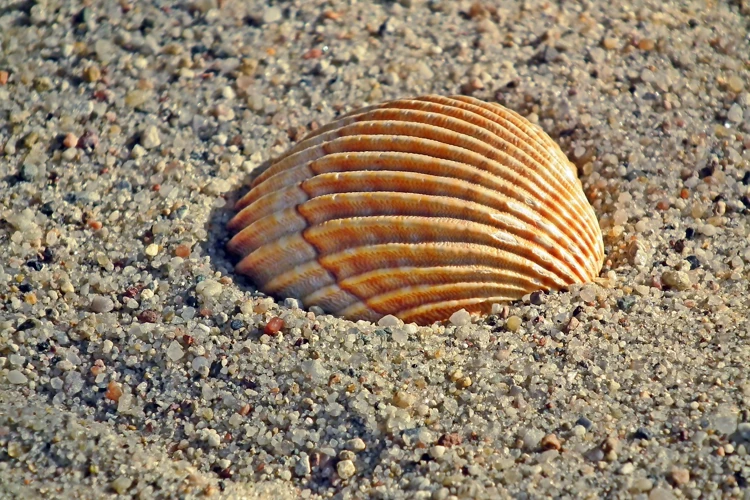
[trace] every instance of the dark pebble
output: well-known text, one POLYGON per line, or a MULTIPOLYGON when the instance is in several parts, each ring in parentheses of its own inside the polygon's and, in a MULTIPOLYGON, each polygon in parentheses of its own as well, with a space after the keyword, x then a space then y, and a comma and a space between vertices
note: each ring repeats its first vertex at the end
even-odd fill
POLYGON ((52 203, 51 202, 47 202, 42 205, 39 209, 40 212, 46 216, 51 216, 54 212, 54 208, 52 203))
POLYGON ((194 308, 198 306, 198 301, 196 297, 192 296, 188 296, 185 301, 185 304, 190 307, 194 308))
POLYGON ((627 295, 616 300, 618 309, 622 311, 627 312, 631 309, 636 302, 636 298, 630 295, 627 295))
POLYGON ((687 228, 685 232, 685 239, 690 240, 692 240, 695 234, 695 229, 693 228, 687 228))
POLYGON ((700 267, 700 262, 696 256, 694 255, 690 255, 685 258, 690 264, 690 270, 694 270, 700 267))
POLYGON ((44 268, 44 263, 38 260, 34 259, 33 259, 26 262, 26 265, 30 268, 36 271, 40 271, 44 268))
POLYGON ((232 330, 238 330, 242 328, 244 324, 242 320, 236 319, 235 319, 230 322, 230 326, 232 330))
POLYGON ((540 305, 544 303, 545 301, 544 293, 540 291, 538 291, 531 293, 530 298, 530 300, 531 304, 536 305, 540 305))
POLYGON ((19 331, 25 331, 36 327, 36 322, 32 319, 27 319, 18 326, 16 330, 19 331))
POLYGON ((582 416, 576 421, 575 425, 580 425, 586 429, 586 430, 590 430, 593 425, 593 422, 586 417, 582 416))
POLYGON ((41 352, 45 352, 49 350, 50 348, 50 343, 47 341, 44 341, 40 342, 36 345, 37 351, 41 352))
POLYGON ((745 195, 741 197, 740 200, 746 208, 750 208, 750 197, 749 197, 746 195, 745 195))
POLYGON ((742 184, 748 186, 746 185, 750 185, 750 171, 746 171, 743 176, 742 180, 742 184))
POLYGON ((573 310, 572 315, 574 317, 575 317, 581 314, 584 310, 584 308, 580 305, 573 310))
POLYGON ((701 179, 705 179, 704 178, 712 176, 715 170, 715 166, 707 166, 702 168, 698 172, 700 180, 701 179))
POLYGON ((53 251, 48 247, 45 247, 45 248, 42 253, 42 262, 47 263, 49 263, 53 261, 55 256, 53 251))
POLYGON ((33 289, 32 285, 31 285, 28 283, 23 283, 18 286, 20 292, 21 291, 23 293, 27 293, 32 291, 33 289))
POLYGON ((681 239, 676 241, 675 242, 673 246, 674 250, 678 253, 682 253, 685 247, 685 240, 681 239))
POLYGON ((644 427, 639 427, 633 434, 633 439, 638 439, 649 440, 653 438, 653 433, 648 429, 644 427))

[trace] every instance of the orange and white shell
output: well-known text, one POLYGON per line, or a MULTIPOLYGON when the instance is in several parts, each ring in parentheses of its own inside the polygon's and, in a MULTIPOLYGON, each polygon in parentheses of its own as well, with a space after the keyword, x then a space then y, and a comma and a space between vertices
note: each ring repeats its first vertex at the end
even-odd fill
POLYGON ((306 307, 318 306, 325 311, 351 319, 376 320, 391 313, 407 322, 426 324, 447 319, 454 311, 487 312, 494 303, 515 300, 534 290, 561 290, 572 284, 591 281, 601 270, 604 254, 602 237, 595 213, 585 197, 574 166, 546 133, 518 114, 499 105, 463 96, 429 96, 399 100, 355 111, 308 135, 255 179, 250 191, 236 204, 238 212, 228 225, 234 235, 227 248, 242 257, 235 270, 252 278, 262 292, 277 296, 299 298, 306 307))

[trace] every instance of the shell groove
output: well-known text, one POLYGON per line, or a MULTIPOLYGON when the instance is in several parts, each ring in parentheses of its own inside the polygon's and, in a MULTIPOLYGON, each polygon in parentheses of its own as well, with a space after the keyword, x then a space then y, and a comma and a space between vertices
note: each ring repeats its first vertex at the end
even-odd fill
POLYGON ((585 197, 574 166, 546 133, 516 113, 501 106, 465 96, 426 96, 395 101, 357 110, 311 133, 255 179, 250 191, 238 201, 229 228, 234 234, 227 247, 241 257, 235 270, 252 278, 261 291, 281 297, 298 297, 306 307, 317 305, 326 311, 352 319, 376 320, 388 313, 419 325, 443 320, 462 307, 471 312, 487 312, 493 303, 515 300, 534 290, 561 290, 572 284, 590 281, 600 273, 604 256, 602 237, 595 213, 585 197))

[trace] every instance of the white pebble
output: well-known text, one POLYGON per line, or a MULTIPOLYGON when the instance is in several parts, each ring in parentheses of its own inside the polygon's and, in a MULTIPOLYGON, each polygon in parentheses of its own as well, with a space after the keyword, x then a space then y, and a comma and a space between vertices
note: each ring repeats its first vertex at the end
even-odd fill
POLYGON ((159 133, 157 128, 153 125, 147 127, 141 135, 140 141, 140 145, 147 150, 155 148, 161 145, 161 141, 159 133))
POLYGON ((181 346, 178 342, 173 340, 169 346, 166 353, 170 360, 177 361, 185 355, 181 346))
POLYGON ((340 460, 337 465, 337 473, 340 478, 345 480, 350 478, 356 473, 356 469, 354 463, 350 460, 340 460))
POLYGON ((392 315, 387 315, 383 317, 378 321, 378 326, 383 327, 396 327, 400 325, 401 321, 396 317, 392 315))
POLYGON ((460 309, 462 310, 457 311, 450 316, 449 320, 452 325, 458 326, 462 326, 470 323, 471 319, 470 314, 464 309, 460 309))
POLYGON ((10 370, 7 374, 7 380, 12 384, 23 384, 27 383, 27 378, 21 371, 17 370, 10 370))
POLYGON ((150 244, 145 248, 144 253, 148 256, 152 257, 157 255, 159 250, 159 248, 157 244, 150 244))
POLYGON ((223 288, 221 284, 214 280, 206 279, 197 285, 195 289, 198 294, 204 298, 209 298, 217 295, 221 293, 223 288))

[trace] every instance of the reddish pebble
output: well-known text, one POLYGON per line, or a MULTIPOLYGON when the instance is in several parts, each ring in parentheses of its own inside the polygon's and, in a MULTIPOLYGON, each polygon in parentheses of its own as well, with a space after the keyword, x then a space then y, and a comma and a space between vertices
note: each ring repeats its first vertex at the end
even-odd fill
POLYGON ((122 395, 122 391, 119 385, 115 381, 110 381, 108 385, 105 393, 105 397, 110 400, 116 402, 119 400, 122 395))
POLYGON ((657 203, 656 208, 663 211, 669 209, 669 207, 670 205, 668 200, 662 200, 657 203))
POLYGON ((314 48, 309 50, 303 55, 303 59, 314 59, 319 58, 323 55, 323 51, 318 48, 314 48))
POLYGON ((462 440, 461 436, 457 433, 451 433, 449 434, 445 434, 441 436, 438 440, 438 445, 445 446, 446 448, 450 448, 457 445, 461 444, 462 440))
POLYGON ((242 406, 238 413, 242 416, 247 416, 250 412, 252 409, 252 407, 248 404, 246 404, 242 406))
POLYGON ((689 196, 689 190, 686 188, 682 188, 680 192, 680 197, 683 199, 687 199, 689 196))
POLYGON ((264 329, 264 333, 267 335, 274 336, 278 334, 280 330, 284 327, 284 321, 278 317, 274 317, 268 322, 264 329))
POLYGON ((184 335, 183 335, 182 339, 185 344, 185 345, 190 346, 194 344, 194 337, 186 334, 184 335))
POLYGON ((69 134, 66 134, 63 140, 63 145, 67 148, 73 148, 77 145, 78 141, 78 137, 75 134, 71 133, 67 133, 69 134))
POLYGON ((106 367, 104 363, 101 359, 97 359, 91 369, 91 373, 95 376, 97 376, 102 373, 106 371, 106 367))
POLYGON ((174 252, 177 257, 186 258, 190 256, 191 250, 190 252, 190 247, 186 245, 180 245, 175 248, 174 252))
POLYGON ((92 229, 96 231, 102 228, 102 223, 96 220, 92 219, 87 222, 88 226, 92 229))
POLYGON ((0 85, 3 85, 7 84, 9 77, 9 73, 6 71, 0 71, 0 85))
POLYGON ((151 189, 156 192, 160 191, 160 184, 154 184, 151 189))
POLYGON ((143 310, 138 316, 138 320, 142 323, 155 323, 158 319, 158 312, 151 310, 143 310))

